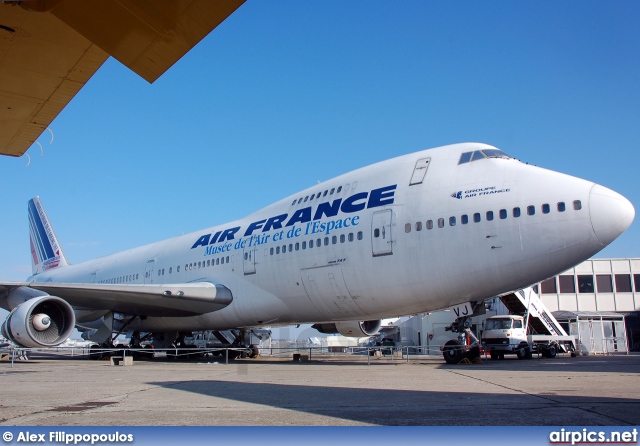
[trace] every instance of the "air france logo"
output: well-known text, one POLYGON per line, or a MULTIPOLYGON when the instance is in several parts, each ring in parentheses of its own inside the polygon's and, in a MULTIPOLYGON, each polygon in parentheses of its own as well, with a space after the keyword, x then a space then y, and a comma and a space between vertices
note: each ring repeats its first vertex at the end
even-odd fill
POLYGON ((321 233, 329 235, 331 231, 359 225, 360 215, 338 215, 341 214, 353 214, 364 210, 394 204, 396 184, 364 192, 359 192, 347 197, 319 203, 314 207, 310 206, 295 210, 291 215, 286 213, 259 220, 252 222, 243 232, 241 226, 237 226, 212 233, 208 233, 201 236, 195 241, 191 248, 205 247, 204 255, 212 255, 262 244, 272 241, 276 242, 288 238, 321 233))
POLYGON ((464 199, 496 194, 508 193, 512 190, 509 188, 499 188, 495 186, 481 188, 455 192, 450 195, 452 198, 459 199, 464 199))

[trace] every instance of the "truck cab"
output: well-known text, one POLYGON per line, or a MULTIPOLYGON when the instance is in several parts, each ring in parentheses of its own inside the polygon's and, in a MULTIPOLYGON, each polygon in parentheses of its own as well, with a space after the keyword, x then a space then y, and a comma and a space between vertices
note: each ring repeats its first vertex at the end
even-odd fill
POLYGON ((516 315, 491 316, 485 320, 484 330, 482 333, 482 342, 489 351, 492 359, 503 359, 505 353, 513 353, 517 354, 518 358, 523 359, 531 355, 531 349, 528 342, 524 318, 516 315))

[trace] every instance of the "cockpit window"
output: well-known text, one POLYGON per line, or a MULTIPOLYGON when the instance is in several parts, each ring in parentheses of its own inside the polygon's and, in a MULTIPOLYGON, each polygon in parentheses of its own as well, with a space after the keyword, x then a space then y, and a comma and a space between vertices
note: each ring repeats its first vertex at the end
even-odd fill
POLYGON ((482 152, 489 158, 512 158, 504 152, 500 150, 496 149, 486 149, 482 152))
POLYGON ((512 158, 504 152, 500 150, 496 149, 486 149, 482 150, 462 153, 458 164, 462 164, 481 159, 488 158, 512 158))
POLYGON ((471 160, 471 156, 473 152, 466 152, 462 154, 459 161, 459 164, 461 164, 469 162, 471 160))

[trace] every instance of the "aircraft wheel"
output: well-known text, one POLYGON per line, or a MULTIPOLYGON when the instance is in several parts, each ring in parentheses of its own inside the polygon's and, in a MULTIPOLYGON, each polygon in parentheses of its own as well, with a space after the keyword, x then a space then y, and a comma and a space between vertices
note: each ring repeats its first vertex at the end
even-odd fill
POLYGON ((443 349, 443 356, 445 360, 448 364, 457 364, 463 359, 464 355, 464 350, 462 345, 459 341, 455 340, 449 340, 445 345, 443 349))
POLYGON ((474 346, 476 347, 471 348, 467 354, 467 358, 471 360, 478 358, 481 356, 479 346, 474 346))

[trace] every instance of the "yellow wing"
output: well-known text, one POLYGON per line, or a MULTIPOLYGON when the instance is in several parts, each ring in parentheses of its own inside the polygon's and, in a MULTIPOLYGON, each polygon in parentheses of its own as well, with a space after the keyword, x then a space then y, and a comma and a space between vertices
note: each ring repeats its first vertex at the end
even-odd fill
POLYGON ((0 2, 0 155, 22 156, 26 151, 110 55, 118 60, 149 82, 153 82, 242 4, 243 0, 25 0, 10 2, 0 2))

